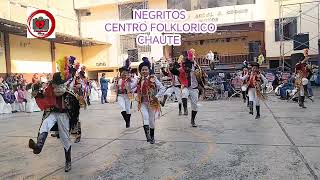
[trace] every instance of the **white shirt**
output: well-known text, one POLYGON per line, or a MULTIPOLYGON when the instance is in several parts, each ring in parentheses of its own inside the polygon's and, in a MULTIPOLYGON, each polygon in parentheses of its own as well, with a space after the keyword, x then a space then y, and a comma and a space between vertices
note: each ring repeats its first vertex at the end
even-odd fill
POLYGON ((215 57, 214 53, 208 53, 206 58, 211 61, 214 61, 214 55, 215 57))

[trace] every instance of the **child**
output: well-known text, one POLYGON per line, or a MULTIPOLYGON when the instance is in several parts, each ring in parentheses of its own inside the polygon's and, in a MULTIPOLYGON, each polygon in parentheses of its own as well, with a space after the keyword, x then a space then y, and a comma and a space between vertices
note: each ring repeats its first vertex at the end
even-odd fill
POLYGON ((20 85, 17 91, 17 101, 19 106, 19 110, 23 112, 25 111, 25 105, 27 101, 26 100, 26 95, 27 91, 26 90, 26 86, 24 85, 20 85))

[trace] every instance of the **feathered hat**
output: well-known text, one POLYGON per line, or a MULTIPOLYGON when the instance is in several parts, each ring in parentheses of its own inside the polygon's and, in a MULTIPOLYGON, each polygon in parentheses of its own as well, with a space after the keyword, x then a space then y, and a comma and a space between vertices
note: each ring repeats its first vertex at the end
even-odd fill
POLYGON ((61 58, 56 61, 57 67, 59 72, 58 72, 53 75, 53 79, 52 82, 56 84, 61 84, 67 81, 74 76, 77 70, 79 69, 80 65, 77 61, 76 63, 76 58, 73 56, 66 56, 61 58))
POLYGON ((142 59, 143 61, 144 62, 140 63, 139 68, 138 66, 139 72, 141 72, 142 67, 147 66, 150 71, 151 67, 151 64, 147 57, 143 57, 142 59))

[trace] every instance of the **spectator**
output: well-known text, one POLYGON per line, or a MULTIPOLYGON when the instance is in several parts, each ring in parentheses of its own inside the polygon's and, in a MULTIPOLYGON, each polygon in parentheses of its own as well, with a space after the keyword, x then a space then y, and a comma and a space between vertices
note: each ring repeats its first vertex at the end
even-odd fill
POLYGON ((25 111, 28 113, 34 112, 38 112, 41 111, 36 102, 34 97, 32 97, 32 83, 31 83, 26 86, 26 91, 27 89, 25 96, 26 100, 26 104, 25 111))
POLYGON ((82 79, 86 78, 85 74, 86 68, 87 67, 83 66, 82 65, 81 70, 79 73, 81 79, 82 79))
POLYGON ((9 86, 6 81, 4 81, 3 77, 0 76, 0 88, 1 86, 3 91, 9 90, 9 86))
POLYGON ((287 81, 289 80, 284 80, 280 88, 279 87, 280 95, 280 99, 285 100, 289 98, 289 96, 288 91, 292 91, 294 89, 293 84, 291 84, 287 81))
POLYGON ((215 61, 215 57, 214 53, 210 50, 208 54, 206 55, 206 59, 209 60, 210 69, 213 70, 215 66, 215 62, 213 61, 215 61))
POLYGON ((40 82, 39 76, 38 73, 36 73, 33 75, 32 82, 34 84, 36 84, 40 82))
POLYGON ((24 85, 20 85, 17 91, 17 101, 19 105, 19 110, 23 112, 25 111, 25 103, 27 102, 26 99, 26 95, 27 91, 26 90, 26 86, 24 85))
POLYGON ((91 81, 91 83, 90 88, 91 86, 90 95, 90 99, 93 103, 93 101, 98 101, 99 99, 99 93, 98 89, 97 84, 95 81, 91 81))
POLYGON ((6 81, 10 89, 13 89, 17 87, 17 82, 15 76, 12 74, 11 74, 7 77, 6 81))
POLYGON ((100 78, 101 92, 102 90, 101 102, 102 104, 107 103, 108 103, 107 100, 108 85, 109 81, 108 79, 105 79, 105 73, 102 73, 102 77, 100 78))
POLYGON ((43 73, 42 75, 41 73, 40 80, 41 83, 45 83, 49 80, 47 80, 47 76, 43 73))

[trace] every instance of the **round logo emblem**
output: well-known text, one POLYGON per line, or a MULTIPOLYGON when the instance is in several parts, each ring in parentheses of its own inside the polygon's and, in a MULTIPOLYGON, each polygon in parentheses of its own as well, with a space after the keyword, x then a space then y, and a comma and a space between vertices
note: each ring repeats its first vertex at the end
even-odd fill
POLYGON ((54 34, 52 33, 54 32, 56 23, 55 20, 54 16, 48 11, 44 10, 37 10, 33 12, 32 12, 28 18, 27 24, 28 26, 28 31, 33 37, 40 38, 47 38, 54 34))

